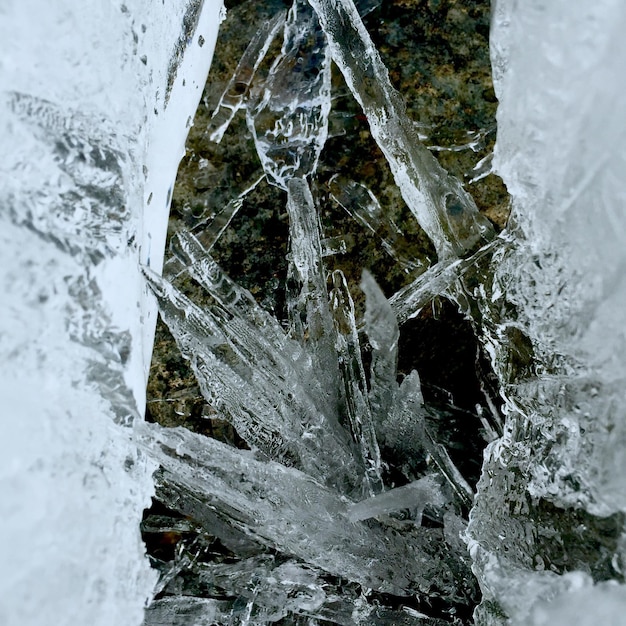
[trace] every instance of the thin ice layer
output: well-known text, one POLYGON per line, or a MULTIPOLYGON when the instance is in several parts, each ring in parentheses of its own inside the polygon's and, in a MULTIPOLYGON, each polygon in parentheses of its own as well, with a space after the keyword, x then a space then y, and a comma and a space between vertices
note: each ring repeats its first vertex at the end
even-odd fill
POLYGON ((250 87, 256 72, 278 32, 283 28, 287 12, 281 11, 270 20, 262 24, 251 40, 239 62, 236 69, 227 86, 213 114, 207 130, 211 141, 219 143, 238 110, 243 107, 248 96, 250 87))
POLYGON ((493 236, 493 230, 487 219, 480 215, 473 200, 457 179, 447 173, 427 149, 420 143, 413 122, 407 117, 402 97, 392 86, 386 69, 364 25, 352 0, 310 0, 327 35, 333 59, 343 74, 347 84, 367 116, 372 134, 388 161, 397 184, 408 206, 433 243, 441 260, 455 256, 462 256, 493 236))
POLYGON ((370 230, 380 239, 383 249, 408 272, 417 269, 423 265, 422 261, 414 258, 405 250, 406 244, 403 240, 403 234, 383 209, 374 194, 364 185, 336 173, 330 180, 328 184, 332 197, 350 216, 370 230))

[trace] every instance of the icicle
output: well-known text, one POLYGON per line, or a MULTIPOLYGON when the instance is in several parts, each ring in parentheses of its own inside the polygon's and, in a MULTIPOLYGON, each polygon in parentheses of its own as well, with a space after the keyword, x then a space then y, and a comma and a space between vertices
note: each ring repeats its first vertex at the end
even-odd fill
POLYGON ((402 248, 406 246, 402 233, 394 222, 384 212, 379 202, 370 189, 358 182, 348 179, 336 173, 330 180, 328 184, 331 196, 350 216, 370 230, 380 239, 383 249, 407 271, 412 271, 423 266, 422 261, 407 257, 402 248))
POLYGON ((360 454, 364 466, 367 490, 371 496, 383 490, 380 453, 367 394, 367 385, 362 361, 354 312, 354 305, 343 273, 338 270, 332 273, 333 287, 329 296, 336 333, 336 349, 339 360, 339 367, 344 387, 347 417, 351 432, 360 454))
POLYGON ((274 39, 284 24, 287 12, 281 11, 274 16, 271 20, 262 24, 260 28, 249 43, 212 116, 207 132, 211 141, 219 143, 238 110, 243 107, 248 94, 251 83, 258 68, 265 56, 274 39))
POLYGON ((386 69, 360 18, 352 0, 310 0, 328 37, 333 60, 337 63, 350 89, 361 106, 369 121, 372 134, 390 164, 395 179, 408 206, 433 242, 441 260, 457 256, 462 256, 493 236, 493 229, 487 219, 479 214, 473 200, 457 179, 447 173, 428 150, 420 143, 414 125, 407 116, 401 96, 392 86, 386 69))
POLYGON ((369 399, 377 434, 381 434, 381 427, 391 412, 398 391, 397 374, 399 328, 396 318, 391 306, 373 277, 368 271, 364 270, 362 274, 361 287, 366 297, 364 320, 365 331, 372 347, 372 359, 370 371, 370 388, 369 399))
POLYGON ((306 0, 294 0, 285 25, 282 52, 271 67, 262 98, 255 106, 249 106, 247 110, 248 125, 253 135, 261 162, 270 182, 286 190, 290 178, 310 175, 315 169, 318 158, 326 140, 330 107, 330 57, 325 36, 319 25, 317 18, 306 0))

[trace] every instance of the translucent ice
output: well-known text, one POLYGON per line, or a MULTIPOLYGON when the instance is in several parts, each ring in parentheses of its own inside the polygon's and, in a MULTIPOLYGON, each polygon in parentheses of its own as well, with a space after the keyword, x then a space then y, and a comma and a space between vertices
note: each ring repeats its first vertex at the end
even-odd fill
POLYGON ((445 171, 419 140, 413 122, 407 117, 401 95, 391 85, 387 71, 364 25, 352 0, 310 0, 327 35, 333 59, 343 74, 346 82, 368 118, 372 134, 388 161, 396 182, 408 206, 433 242, 440 258, 462 255, 493 235, 492 227, 486 219, 479 214, 472 198, 463 188, 460 182, 445 171))
POLYGON ((212 141, 220 142, 225 132, 238 110, 243 107, 256 71, 266 54, 274 39, 285 23, 285 12, 279 12, 269 21, 262 25, 250 42, 223 94, 213 114, 210 125, 207 129, 212 141))
MULTIPOLYGON (((302 472, 271 461, 259 461, 252 452, 238 450, 209 438, 194 434, 183 428, 164 428, 139 422, 136 431, 141 447, 163 467, 167 479, 189 491, 212 509, 227 516, 235 527, 263 545, 294 555, 319 569, 378 590, 403 595, 439 587, 440 593, 455 595, 463 592, 465 572, 449 561, 441 531, 412 525, 399 533, 391 527, 353 523, 348 516, 348 501, 302 472), (395 567, 400 559, 404 567, 395 567)), ((212 532, 211 519, 206 530, 212 532)), ((427 498, 436 500, 437 496, 431 494, 427 498)))
MULTIPOLYGON (((626 292, 623 269, 626 262, 624 203, 626 197, 624 146, 626 127, 623 104, 626 93, 622 76, 626 53, 622 32, 626 25, 624 4, 610 0, 592 5, 563 2, 496 2, 491 38, 495 86, 499 100, 498 133, 493 167, 503 178, 513 198, 512 234, 516 245, 497 253, 493 263, 495 278, 486 285, 483 310, 489 311, 483 332, 506 399, 506 421, 503 437, 489 446, 468 531, 477 574, 485 597, 476 617, 479 624, 504 624, 503 614, 520 624, 545 623, 539 615, 550 616, 550 623, 569 623, 570 609, 587 598, 607 599, 606 623, 624 620, 620 601, 614 603, 612 591, 577 592, 572 578, 577 570, 588 573, 594 581, 623 580, 623 526, 626 507, 624 393, 626 366, 623 356, 626 292), (548 608, 531 607, 570 589, 548 608)), ((583 621, 583 614, 576 612, 575 621, 583 621)))
POLYGON ((421 266, 422 262, 407 255, 403 249, 403 235, 395 223, 389 218, 372 192, 363 185, 338 174, 335 174, 328 183, 332 197, 358 222, 363 224, 379 237, 385 251, 408 271, 413 270, 421 266))
POLYGON ((330 107, 330 61, 325 34, 320 27, 316 16, 306 0, 295 0, 288 15, 284 30, 284 39, 281 53, 272 66, 258 101, 251 101, 247 109, 248 124, 253 135, 259 156, 270 182, 286 189, 289 178, 306 176, 314 171, 320 153, 326 140, 330 107))
POLYGON ((198 2, 179 1, 157 6, 141 0, 122 3, 6 1, 0 10, 0 258, 0 395, 3 399, 3 434, 0 446, 0 529, 6 540, 0 549, 0 622, 3 626, 68 625, 137 626, 155 582, 137 527, 153 490, 151 475, 155 466, 138 453, 127 424, 141 419, 156 311, 139 272, 138 259, 159 268, 167 224, 168 194, 185 141, 187 119, 197 104, 214 43, 218 2, 201 11, 198 2))

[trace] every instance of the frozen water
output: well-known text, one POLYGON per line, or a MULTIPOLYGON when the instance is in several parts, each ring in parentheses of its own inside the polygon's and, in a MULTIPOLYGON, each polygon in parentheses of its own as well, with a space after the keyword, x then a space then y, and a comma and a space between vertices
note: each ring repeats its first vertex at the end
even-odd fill
POLYGON ((269 181, 285 189, 290 178, 307 176, 315 170, 318 158, 326 140, 330 107, 330 59, 325 35, 320 27, 316 16, 306 0, 294 0, 285 24, 282 50, 270 69, 268 77, 262 89, 262 93, 254 94, 247 108, 247 120, 255 141, 258 154, 269 181))
POLYGON ((493 236, 493 230, 488 220, 479 214, 472 198, 463 188, 460 182, 443 170, 434 157, 420 142, 413 122, 407 117, 402 97, 392 86, 386 69, 364 25, 352 0, 310 0, 327 35, 333 59, 341 71, 347 84, 367 116, 372 134, 387 159, 407 205, 434 244, 440 259, 463 255, 493 236))
POLYGON ((623 580, 624 547, 622 539, 626 501, 624 395, 624 341, 626 290, 623 275, 626 252, 624 232, 626 118, 623 107, 626 91, 622 77, 626 54, 623 36, 626 14, 623 3, 611 0, 592 4, 497 1, 491 37, 495 84, 499 101, 498 134, 493 167, 502 176, 512 196, 514 213, 510 229, 516 245, 495 254, 493 283, 486 286, 490 322, 484 328, 507 403, 504 437, 488 447, 479 490, 468 531, 475 567, 485 597, 476 621, 486 624, 504 623, 500 610, 518 624, 587 623, 583 603, 605 624, 623 621, 623 589, 606 585, 578 592, 570 573, 581 569, 595 581, 623 580), (584 526, 585 532, 574 541, 571 535, 584 526), (551 604, 544 603, 557 593, 562 594, 551 604))
POLYGON ((370 496, 383 489, 380 453, 377 441, 374 423, 368 397, 367 386, 355 318, 354 306, 345 277, 339 269, 332 273, 331 280, 333 285, 329 295, 331 312, 335 326, 335 344, 336 354, 339 361, 340 377, 343 382, 346 404, 346 415, 352 437, 359 451, 359 455, 365 469, 366 486, 370 496))
POLYGON ((201 12, 199 2, 174 2, 162 7, 138 0, 125 3, 7 1, 0 7, 0 180, 0 322, 0 394, 3 399, 3 433, 0 455, 0 525, 5 541, 0 549, 0 622, 5 626, 94 624, 139 625, 154 584, 137 527, 151 494, 153 464, 136 450, 128 424, 142 416, 155 313, 138 267, 139 258, 159 269, 163 253, 170 189, 184 145, 187 121, 198 102, 214 44, 217 4, 201 12))
MULTIPOLYGON (((372 605, 345 591, 356 584, 384 593, 430 596, 452 604, 471 602, 463 534, 483 593, 476 624, 567 622, 569 611, 587 598, 606 600, 608 621, 622 605, 622 583, 624 562, 624 361, 624 227, 623 86, 615 78, 626 60, 622 37, 626 14, 615 0, 578 7, 564 1, 495 2, 492 43, 496 87, 501 103, 495 160, 478 164, 476 178, 492 168, 503 176, 513 197, 513 220, 498 238, 457 179, 447 174, 423 145, 351 0, 310 0, 323 30, 305 2, 296 0, 285 23, 283 48, 262 87, 250 81, 282 18, 278 18, 251 44, 238 70, 241 93, 217 109, 218 135, 243 101, 265 175, 286 191, 290 233, 287 330, 258 306, 251 295, 225 276, 197 237, 181 233, 175 243, 174 283, 188 272, 212 299, 201 309, 170 284, 147 272, 164 317, 196 373, 205 398, 234 426, 252 450, 240 450, 188 432, 138 424, 136 430, 142 449, 162 466, 157 478, 160 499, 214 535, 234 553, 233 563, 200 566, 188 541, 178 562, 162 570, 161 585, 171 597, 155 602, 148 619, 174 619, 197 611, 197 621, 262 623, 292 615, 348 623, 399 623, 422 617, 414 609, 373 614, 372 605), (365 332, 373 349, 368 379, 352 299, 343 273, 326 271, 324 235, 308 181, 326 139, 330 101, 329 50, 364 112, 409 207, 434 244, 440 260, 387 301, 372 277, 364 273, 365 332), (438 440, 416 371, 397 381, 399 326, 437 296, 451 297, 472 322, 490 356, 504 400, 505 422, 484 419, 490 439, 477 495, 438 440), (391 457, 404 485, 396 487, 382 459, 391 457), (472 509, 468 527, 458 514, 472 509), (340 598, 330 608, 330 589, 340 598)), ((400 252, 402 235, 364 185, 334 178, 330 190, 350 214, 381 236, 385 247, 407 270, 418 268, 400 252)), ((207 237, 214 243, 237 207, 233 203, 207 237)))
MULTIPOLYGON (((135 426, 140 444, 163 467, 166 480, 189 492, 218 513, 229 517, 233 526, 261 544, 295 556, 319 569, 380 591, 404 595, 438 586, 441 592, 454 594, 462 590, 464 571, 452 568, 439 530, 412 525, 399 532, 393 526, 356 524, 348 516, 348 501, 302 472, 275 462, 257 460, 252 452, 238 450, 209 438, 194 434, 183 428, 163 428, 142 423, 135 426), (401 559, 403 567, 395 567, 401 559), (441 551, 437 559, 433 554, 441 551)), ((427 499, 439 502, 440 497, 431 492, 427 499)), ((212 519, 208 519, 207 531, 213 533, 212 519)))
POLYGON ((211 140, 219 143, 238 110, 244 107, 247 96, 256 71, 263 60, 276 35, 283 28, 286 16, 285 12, 279 12, 270 20, 261 26, 250 42, 223 94, 213 115, 207 131, 210 135, 211 140))
POLYGON ((403 235, 395 223, 389 218, 372 192, 365 186, 336 173, 329 182, 329 187, 332 197, 358 222, 362 223, 380 238, 383 249, 403 267, 408 272, 416 269, 424 265, 421 261, 408 257, 403 249, 403 235))
POLYGON ((354 522, 407 509, 412 511, 411 517, 421 524, 421 519, 424 508, 428 505, 432 506, 436 509, 441 509, 450 501, 443 495, 441 483, 433 476, 427 476, 404 486, 399 487, 352 505, 348 511, 348 517, 354 522))

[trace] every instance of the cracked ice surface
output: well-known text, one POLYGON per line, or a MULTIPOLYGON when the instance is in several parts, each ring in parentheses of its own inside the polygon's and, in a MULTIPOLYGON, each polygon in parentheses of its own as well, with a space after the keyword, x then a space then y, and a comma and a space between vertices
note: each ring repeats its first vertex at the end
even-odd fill
POLYGON ((3 536, 12 538, 0 547, 0 623, 7 626, 46 624, 132 625, 141 623, 144 605, 154 584, 137 528, 143 510, 153 489, 150 474, 154 466, 136 451, 127 424, 141 416, 145 402, 145 380, 156 314, 148 301, 137 261, 161 267, 170 191, 187 132, 185 124, 198 102, 210 61, 217 23, 218 3, 201 13, 201 3, 178 1, 161 8, 140 0, 124 3, 7 1, 0 7, 0 136, 3 140, 0 161, 0 293, 0 352, 4 431, 0 448, 0 517, 3 536))
POLYGON ((518 624, 591 623, 596 602, 607 602, 603 623, 622 623, 626 594, 624 587, 590 587, 596 581, 624 579, 624 541, 597 542, 597 529, 610 527, 623 536, 626 501, 626 424, 624 420, 626 369, 624 354, 626 319, 625 240, 626 215, 624 82, 626 9, 620 1, 608 0, 591 4, 531 1, 522 3, 506 1, 496 3, 491 39, 495 84, 500 103, 494 169, 502 176, 513 198, 513 232, 519 239, 514 247, 497 255, 490 299, 501 318, 489 342, 508 403, 504 438, 489 446, 469 529, 475 566, 485 597, 478 623, 502 624, 494 603, 518 624), (582 524, 585 529, 573 545, 570 541, 582 524), (544 598, 542 602, 528 613, 535 600, 544 598), (560 593, 552 605, 546 601, 560 593))

